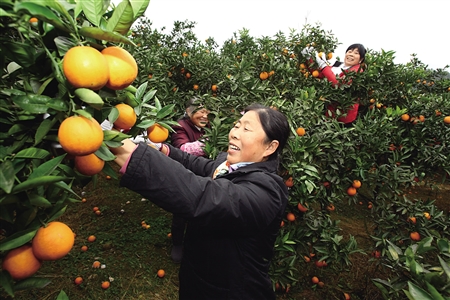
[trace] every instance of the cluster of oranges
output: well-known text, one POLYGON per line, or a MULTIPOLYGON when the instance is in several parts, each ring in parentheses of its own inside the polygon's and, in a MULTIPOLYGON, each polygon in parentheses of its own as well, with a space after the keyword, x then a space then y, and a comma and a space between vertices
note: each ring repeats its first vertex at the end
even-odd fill
MULTIPOLYGON (((75 46, 68 50, 64 57, 62 65, 64 74, 71 86, 77 89, 87 89, 88 93, 86 97, 100 97, 94 92, 104 87, 114 90, 121 90, 131 85, 138 75, 138 66, 132 55, 124 49, 116 46, 106 47, 101 51, 89 46, 75 46)), ((101 148, 104 138, 103 131, 99 123, 92 117, 74 115, 67 118, 62 122, 58 131, 59 142, 64 150, 74 157, 75 169, 80 173, 87 176, 92 176, 98 173, 103 169, 105 162, 93 153, 101 148)), ((118 111, 118 115, 113 127, 120 130, 128 130, 136 123, 137 117, 133 108, 127 104, 121 103, 114 106, 118 111)))
POLYGON ((34 237, 31 244, 25 244, 9 251, 2 261, 2 269, 8 271, 13 279, 18 281, 29 277, 36 273, 40 268, 43 261, 53 261, 61 259, 68 254, 74 245, 75 235, 69 226, 61 222, 54 221, 47 224, 47 226, 39 228, 34 237))
POLYGON ((353 179, 352 185, 347 189, 347 193, 349 196, 353 196, 356 195, 357 191, 361 186, 361 181, 360 181, 356 179, 354 181, 353 179))

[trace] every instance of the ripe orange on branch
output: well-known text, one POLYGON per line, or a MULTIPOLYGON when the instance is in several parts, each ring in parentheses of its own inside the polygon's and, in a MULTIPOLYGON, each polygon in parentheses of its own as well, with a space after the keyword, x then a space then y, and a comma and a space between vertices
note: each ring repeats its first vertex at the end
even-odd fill
POLYGON ((88 88, 94 90, 98 90, 105 86, 109 79, 109 71, 108 64, 104 56, 99 51, 92 47, 86 46, 75 46, 67 51, 63 59, 63 72, 70 84, 76 88, 88 88))
POLYGON ((99 123, 93 118, 88 119, 82 116, 72 116, 65 119, 61 124, 58 131, 58 136, 59 142, 64 150, 69 154, 77 156, 90 154, 96 151, 100 148, 104 138, 102 129, 99 123))
POLYGON ((148 138, 154 143, 161 143, 167 140, 169 133, 168 129, 164 127, 159 124, 155 123, 155 124, 148 128, 147 131, 148 138))
POLYGON ((34 255, 39 259, 47 261, 48 260, 56 260, 60 259, 69 253, 72 248, 74 244, 74 234, 70 227, 63 223, 56 221, 48 223, 46 227, 41 227, 37 232, 34 238, 33 237, 32 247, 34 255))
POLYGON ((76 170, 80 173, 87 176, 92 176, 101 172, 105 164, 105 161, 104 161, 98 157, 93 153, 90 154, 81 156, 75 156, 74 162, 76 170))
POLYGON ((120 90, 125 88, 129 86, 136 79, 138 72, 138 67, 136 62, 132 55, 126 50, 122 48, 115 46, 111 46, 102 50, 101 53, 106 60, 108 65, 109 73, 109 78, 106 84, 107 87, 114 90, 120 90))
POLYGON ((304 136, 306 134, 306 130, 302 127, 298 127, 296 130, 297 135, 300 136, 304 136))
POLYGON ((2 269, 8 271, 14 280, 21 280, 31 276, 38 271, 41 266, 42 262, 37 258, 35 256, 32 249, 32 245, 26 244, 8 252, 8 254, 3 258, 2 265, 2 269))
POLYGON ((119 111, 119 115, 115 122, 114 123, 114 128, 119 129, 123 129, 127 130, 131 128, 136 123, 137 117, 133 107, 127 104, 121 103, 115 106, 118 110, 119 111))

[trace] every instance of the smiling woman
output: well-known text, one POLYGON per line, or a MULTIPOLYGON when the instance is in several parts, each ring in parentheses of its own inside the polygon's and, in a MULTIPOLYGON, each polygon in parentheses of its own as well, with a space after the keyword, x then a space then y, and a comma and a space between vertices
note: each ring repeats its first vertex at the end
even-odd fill
POLYGON ((216 160, 195 156, 167 144, 163 144, 159 151, 143 143, 136 145, 129 140, 124 140, 122 147, 111 149, 123 175, 120 184, 140 194, 162 208, 188 220, 179 276, 180 280, 179 299, 276 299, 268 273, 275 240, 277 236, 287 203, 288 191, 281 177, 276 174, 279 162, 278 157, 286 143, 290 132, 287 118, 280 112, 261 105, 251 105, 245 109, 245 113, 230 131, 228 151, 219 155, 216 160))

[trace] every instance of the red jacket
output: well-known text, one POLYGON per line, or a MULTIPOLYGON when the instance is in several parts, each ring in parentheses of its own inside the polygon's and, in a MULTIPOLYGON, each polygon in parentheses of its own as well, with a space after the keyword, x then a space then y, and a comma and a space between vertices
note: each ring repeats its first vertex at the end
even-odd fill
MULTIPOLYGON (((359 107, 359 103, 357 102, 349 107, 347 111, 345 116, 340 117, 336 120, 345 124, 353 122, 357 117, 359 107)), ((330 66, 327 66, 321 70, 321 76, 326 78, 334 85, 339 84, 335 74, 330 66)), ((352 71, 357 72, 361 72, 364 70, 360 66, 360 64, 357 64, 342 72, 339 75, 340 78, 344 77, 346 73, 352 71)), ((333 117, 338 105, 337 103, 332 103, 327 106, 326 116, 333 117)))
POLYGON ((171 136, 171 143, 174 147, 179 148, 184 144, 197 141, 205 132, 203 129, 199 130, 195 127, 195 125, 191 122, 189 118, 183 118, 177 121, 182 126, 172 126, 175 131, 171 136))
MULTIPOLYGON (((337 119, 338 121, 346 124, 352 122, 356 119, 359 107, 359 103, 357 102, 349 107, 347 111, 345 116, 342 116, 337 119)), ((331 82, 333 86, 337 85, 338 81, 335 74, 332 70, 332 66, 325 66, 320 72, 319 78, 327 78, 327 80, 331 82)), ((335 102, 328 105, 326 110, 325 115, 329 117, 334 117, 338 104, 335 102)), ((346 73, 351 71, 358 72, 363 72, 363 68, 360 68, 360 64, 357 64, 342 72, 339 75, 340 78, 344 77, 346 73)), ((309 61, 312 62, 312 60, 309 61)))

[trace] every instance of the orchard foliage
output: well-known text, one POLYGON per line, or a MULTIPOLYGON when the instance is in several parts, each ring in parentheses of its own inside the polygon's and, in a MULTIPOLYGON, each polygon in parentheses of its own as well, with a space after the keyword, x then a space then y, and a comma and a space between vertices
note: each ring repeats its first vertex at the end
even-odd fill
MULTIPOLYGON (((247 104, 258 102, 282 111, 289 118, 292 134, 283 153, 279 173, 289 184, 289 202, 286 213, 293 213, 295 221, 284 220, 275 247, 270 273, 275 289, 286 292, 297 285, 307 269, 325 268, 337 274, 352 264, 352 254, 379 251, 383 263, 392 269, 392 278, 373 281, 386 297, 406 295, 414 300, 425 294, 449 296, 448 285, 449 280, 448 213, 440 210, 430 201, 423 203, 404 194, 405 189, 439 175, 445 181, 450 170, 449 154, 450 128, 442 119, 450 114, 450 78, 445 66, 441 69, 431 70, 414 55, 408 64, 394 64, 395 51, 375 51, 369 47, 362 73, 349 74, 338 88, 312 75, 314 64, 307 70, 301 50, 309 45, 325 53, 332 53, 339 43, 331 31, 322 30, 321 25, 305 25, 301 32, 278 33, 272 37, 254 38, 246 28, 234 34, 220 47, 212 37, 202 42, 194 35, 195 22, 175 22, 170 34, 153 28, 150 20, 142 17, 149 1, 124 0, 116 7, 110 7, 108 1, 8 1, 0 4, 0 62, 1 66, 0 91, 0 218, 6 234, 0 242, 0 251, 5 252, 30 241, 39 225, 55 219, 65 212, 66 207, 80 201, 71 188, 96 179, 83 176, 73 170, 73 160, 59 149, 56 133, 60 123, 69 116, 77 114, 93 117, 100 123, 106 119, 112 122, 118 117, 114 105, 124 102, 134 106, 138 122, 126 135, 105 131, 103 145, 95 154, 107 162, 114 159, 107 146, 118 145, 123 138, 137 135, 156 122, 170 128, 183 113, 186 101, 194 96, 202 99, 211 111, 211 126, 205 137, 205 150, 212 159, 227 147, 227 133, 247 104), (107 45, 119 45, 129 51, 137 61, 139 73, 132 87, 118 92, 104 88, 97 92, 102 100, 91 101, 79 98, 62 73, 61 62, 66 50, 81 44, 101 48, 107 45), (335 210, 350 210, 361 203, 369 208, 376 227, 367 229, 373 238, 373 248, 361 249, 353 236, 343 237, 338 221, 332 218, 335 210), (358 119, 351 127, 325 116, 325 106, 333 100, 339 103, 338 116, 356 99, 361 103, 358 119), (411 232, 419 232, 423 240, 417 243, 409 238, 411 232), (349 189, 355 180, 360 180, 361 187, 349 189), (295 131, 301 126, 306 133, 300 137, 295 131), (421 255, 426 252, 433 254, 425 262, 421 255), (408 222, 410 216, 416 216, 416 223, 408 222), (401 119, 406 113, 410 116, 408 122, 401 119), (29 22, 31 17, 36 17, 38 22, 29 22)), ((15 286, 4 271, 2 284, 12 295, 15 286)), ((110 165, 106 162, 103 172, 116 177, 110 165)), ((351 285, 339 288, 351 290, 351 285)), ((35 287, 46 283, 36 282, 35 287)))

